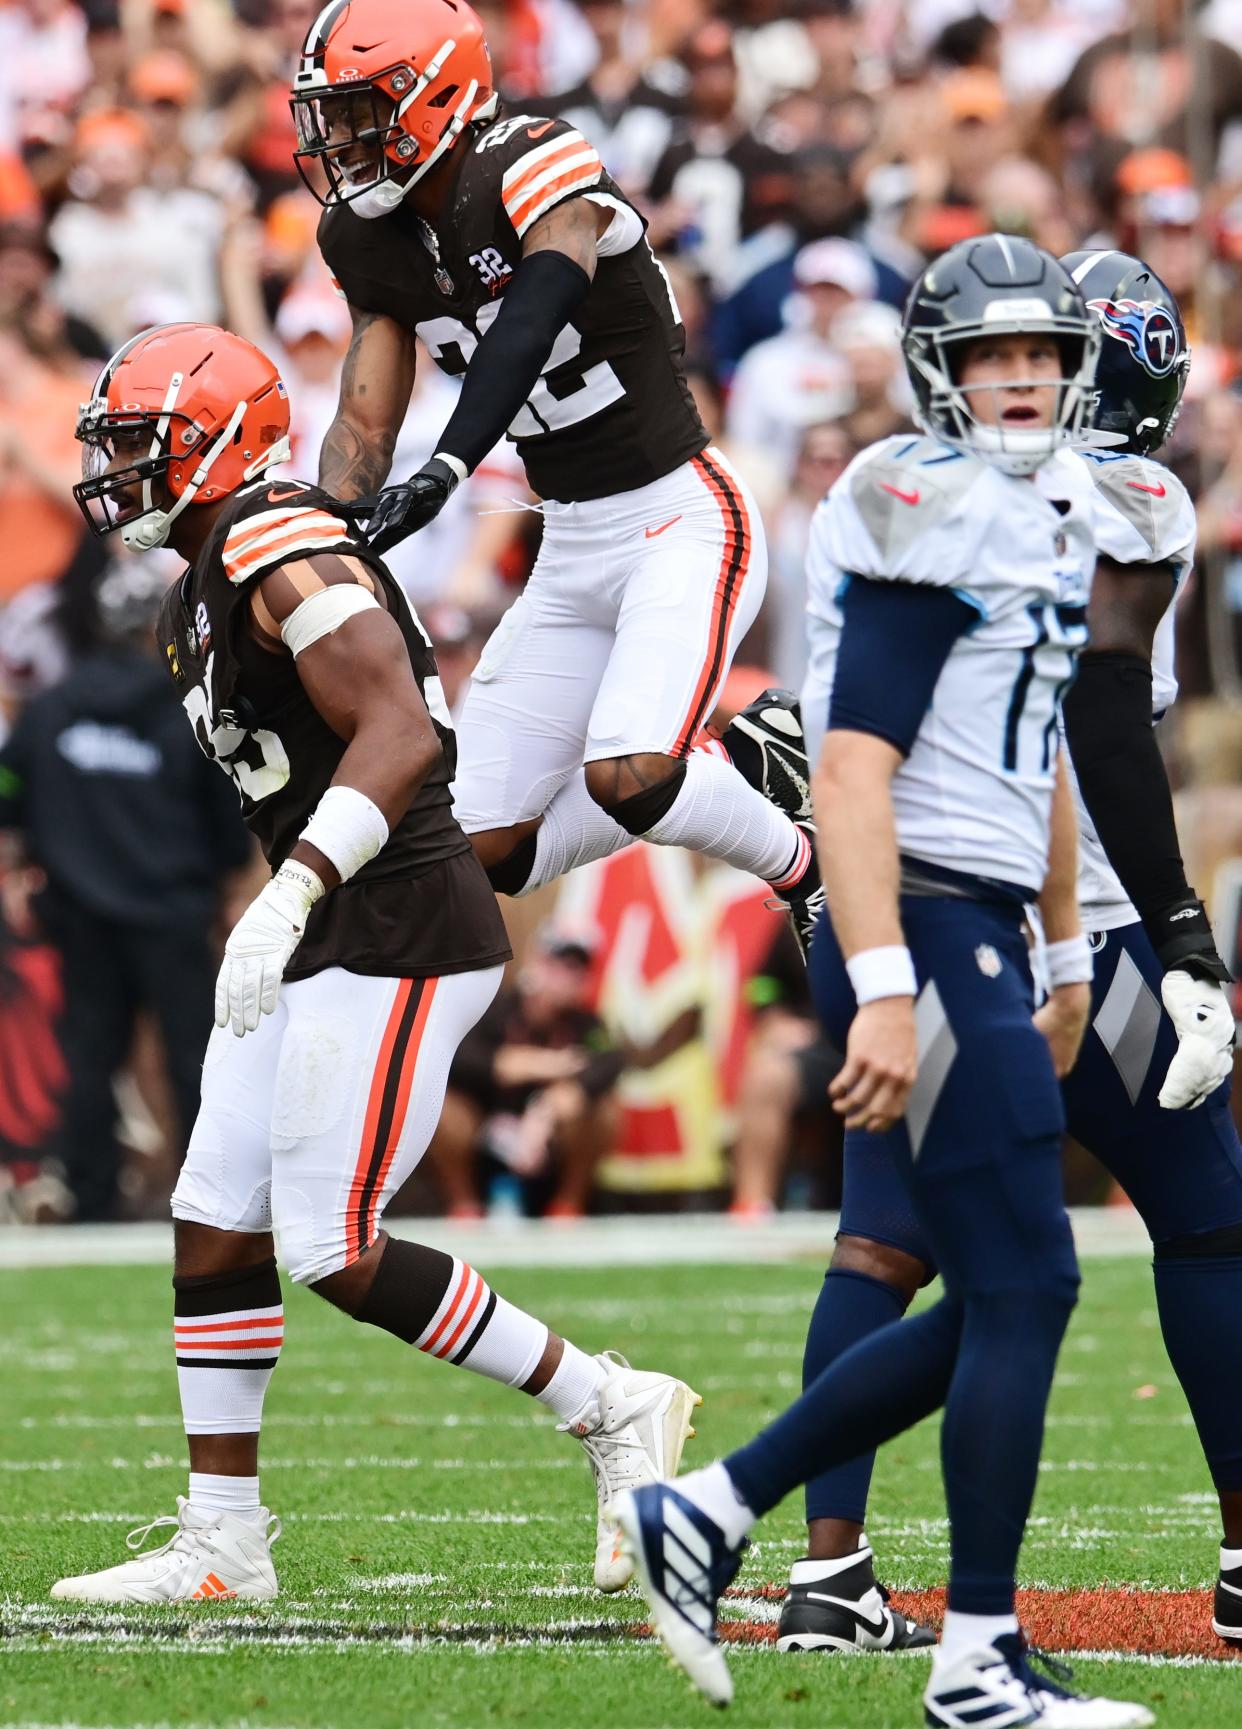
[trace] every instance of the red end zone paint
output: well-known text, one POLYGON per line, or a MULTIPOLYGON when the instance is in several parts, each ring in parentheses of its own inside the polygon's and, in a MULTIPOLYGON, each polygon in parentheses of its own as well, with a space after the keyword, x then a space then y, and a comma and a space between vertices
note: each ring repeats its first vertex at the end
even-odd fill
MULTIPOLYGON (((1157 1656, 1242 1660, 1242 1652, 1219 1639, 1211 1629, 1212 1599, 1210 1590, 1167 1592, 1104 1588, 1078 1591, 1020 1590, 1017 1596, 1017 1615, 1032 1644, 1051 1651, 1110 1651, 1157 1656)), ((944 1590, 892 1593, 892 1605, 909 1618, 938 1629, 944 1616, 944 1590)), ((775 1641, 775 1624, 723 1623, 719 1632, 726 1642, 758 1643, 775 1641)), ((760 1597, 778 1602, 786 1594, 783 1586, 767 1585, 758 1591, 730 1590, 728 1597, 760 1597)))

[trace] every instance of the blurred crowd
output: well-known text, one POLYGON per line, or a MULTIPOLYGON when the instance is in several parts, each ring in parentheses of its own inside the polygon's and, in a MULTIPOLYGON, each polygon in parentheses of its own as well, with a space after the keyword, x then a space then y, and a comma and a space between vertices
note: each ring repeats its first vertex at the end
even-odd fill
MULTIPOLYGON (((1242 0, 483 0, 498 83, 510 108, 565 116, 584 131, 642 212, 685 319, 690 377, 705 420, 760 498, 772 553, 768 600, 740 658, 758 682, 801 683, 804 548, 813 507, 859 447, 911 424, 898 336, 905 289, 927 259, 959 239, 994 228, 1027 235, 1056 254, 1085 244, 1138 250, 1179 296, 1195 352, 1187 403, 1168 457, 1200 504, 1200 563, 1179 624, 1183 700, 1169 742, 1193 872, 1207 891, 1218 863, 1242 852, 1242 401, 1236 362, 1242 326, 1242 0)), ((350 326, 314 246, 318 207, 295 173, 287 87, 317 0, 7 0, 0 8, 0 687, 7 740, 0 755, 0 1206, 21 1217, 157 1211, 188 1126, 219 932, 253 885, 254 860, 234 815, 200 772, 145 629, 168 561, 137 569, 87 538, 69 490, 80 469, 73 420, 101 360, 148 324, 195 318, 225 323, 273 353, 290 387, 295 468, 313 479, 350 326)), ((713 1024, 721 923, 697 921, 707 936, 650 1013, 610 1008, 608 940, 536 936, 481 1046, 464 1058, 438 1154, 427 1162, 428 1205, 581 1211, 606 1192, 729 1196, 744 1213, 775 1204, 807 1116, 822 1140, 823 1054, 760 900, 729 982, 736 1012, 713 1024)), ((435 635, 450 696, 458 699, 487 632, 521 586, 538 546, 539 517, 511 447, 502 447, 391 563, 435 635)), ((408 473, 430 454, 456 387, 424 363, 393 467, 408 473)), ((734 884, 664 878, 653 864, 641 889, 652 921, 679 900, 748 931, 734 884)))

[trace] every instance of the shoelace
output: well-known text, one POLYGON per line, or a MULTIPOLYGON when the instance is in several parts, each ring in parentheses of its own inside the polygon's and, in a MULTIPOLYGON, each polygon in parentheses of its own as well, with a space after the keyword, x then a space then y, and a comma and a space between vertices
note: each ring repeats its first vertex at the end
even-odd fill
POLYGON ((612 1437, 588 1436, 579 1437, 597 1474, 597 1492, 601 1505, 606 1505, 621 1489, 646 1481, 642 1468, 645 1461, 645 1451, 639 1441, 612 1437))
POLYGON ((141 1550, 144 1542, 151 1532, 158 1528, 171 1526, 176 1528, 172 1537, 161 1545, 143 1553, 152 1556, 164 1553, 176 1546, 181 1538, 189 1538, 191 1534, 183 1525, 180 1515, 164 1515, 154 1519, 144 1526, 131 1531, 126 1538, 126 1545, 132 1552, 141 1550))
POLYGON ((1007 1661, 1012 1672, 1035 1704, 1039 1693, 1070 1699, 1080 1697, 1061 1684, 1072 1680, 1073 1672, 1071 1668, 1048 1653, 1028 1644, 1024 1635, 1020 1633, 1008 1634, 994 1641, 995 1647, 1007 1661), (1031 1664, 1038 1664, 1047 1674, 1038 1674, 1031 1664))

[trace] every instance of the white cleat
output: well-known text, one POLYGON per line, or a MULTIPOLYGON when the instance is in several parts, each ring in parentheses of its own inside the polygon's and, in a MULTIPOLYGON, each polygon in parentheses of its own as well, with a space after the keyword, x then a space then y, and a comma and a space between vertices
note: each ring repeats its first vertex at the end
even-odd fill
POLYGON ((270 1551, 281 1532, 280 1520, 263 1508, 258 1523, 229 1513, 212 1520, 197 1513, 179 1495, 177 1516, 163 1516, 129 1534, 127 1546, 136 1550, 154 1528, 175 1526, 174 1535, 163 1545, 112 1568, 90 1574, 62 1579, 51 1586, 51 1598, 78 1602, 148 1604, 229 1599, 267 1600, 279 1593, 270 1551))
POLYGON ((675 1484, 651 1484, 623 1495, 609 1511, 627 1551, 633 1556, 639 1585, 650 1606, 654 1629, 672 1660, 683 1670, 697 1690, 717 1706, 726 1706, 733 1697, 733 1684, 718 1638, 717 1615, 719 1599, 737 1574, 746 1542, 731 1546, 713 1519, 675 1484))
MULTIPOLYGON (((1157 1720, 1147 1708, 1136 1703, 1076 1695, 1037 1672, 1030 1665, 1028 1649, 1020 1632, 998 1637, 991 1646, 971 1652, 949 1664, 933 1659, 933 1671, 924 1695, 925 1721, 935 1729, 1013 1729, 1030 1724, 1040 1729, 1146 1729, 1157 1720)), ((1068 1678, 1069 1670, 1041 1659, 1068 1678)))
POLYGON ((591 1463, 597 1494, 597 1522, 594 1583, 601 1592, 614 1593, 624 1589, 634 1574, 633 1561, 623 1548, 614 1525, 605 1519, 605 1511, 624 1490, 676 1477, 686 1439, 693 1435, 692 1412, 703 1400, 688 1385, 670 1375, 633 1369, 624 1358, 612 1351, 596 1357, 609 1376, 598 1394, 598 1415, 590 1422, 559 1425, 579 1438, 591 1463))

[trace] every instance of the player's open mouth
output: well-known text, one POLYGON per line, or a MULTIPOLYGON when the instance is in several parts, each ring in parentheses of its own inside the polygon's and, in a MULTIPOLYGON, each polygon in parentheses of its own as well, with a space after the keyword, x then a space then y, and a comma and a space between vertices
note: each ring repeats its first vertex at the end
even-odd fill
POLYGON ((1028 425, 1039 420, 1040 416, 1038 410, 1031 406, 1012 406, 1003 412, 1002 419, 1006 425, 1028 425))

